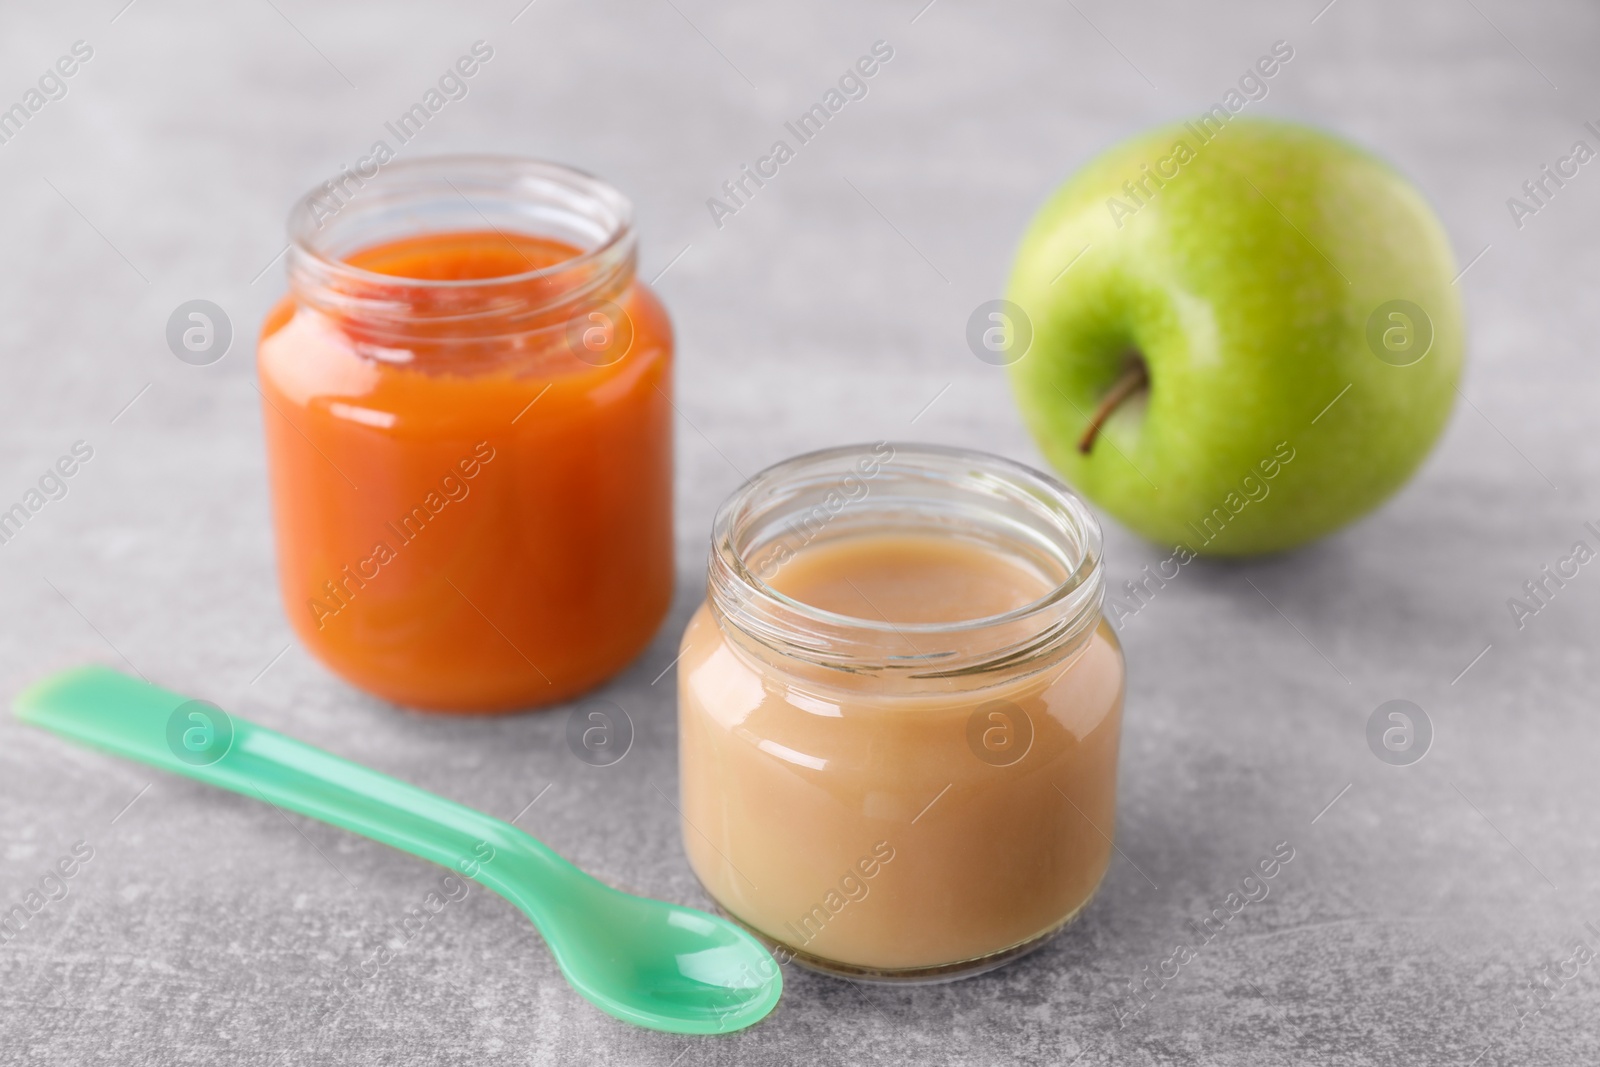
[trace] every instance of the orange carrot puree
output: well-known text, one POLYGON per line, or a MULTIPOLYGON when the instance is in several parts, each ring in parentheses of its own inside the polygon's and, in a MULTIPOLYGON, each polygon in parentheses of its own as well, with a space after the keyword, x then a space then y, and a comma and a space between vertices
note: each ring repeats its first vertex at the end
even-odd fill
POLYGON ((620 669, 646 645, 669 607, 672 583, 671 327, 660 302, 639 282, 602 296, 625 311, 632 341, 615 361, 577 358, 567 320, 588 314, 574 304, 548 306, 579 292, 584 272, 559 268, 581 252, 557 241, 498 231, 429 234, 366 248, 344 261, 371 273, 358 283, 363 298, 392 301, 392 309, 375 318, 368 302, 355 312, 339 302, 341 283, 286 298, 267 316, 257 352, 283 599, 295 631, 315 655, 345 680, 396 703, 438 710, 503 710, 557 702, 592 687, 620 669), (438 283, 397 282, 389 293, 383 277, 438 283))

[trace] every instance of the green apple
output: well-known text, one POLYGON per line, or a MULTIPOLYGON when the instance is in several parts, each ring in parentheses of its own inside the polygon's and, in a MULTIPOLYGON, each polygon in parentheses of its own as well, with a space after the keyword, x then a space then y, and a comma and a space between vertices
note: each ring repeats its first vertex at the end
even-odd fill
POLYGON ((1070 483, 1110 514, 1149 539, 1202 554, 1241 555, 1287 549, 1327 533, 1378 506, 1413 474, 1441 432, 1452 408, 1462 358, 1463 328, 1452 253, 1442 226, 1416 186, 1380 159, 1324 132, 1280 121, 1208 118, 1156 130, 1114 147, 1082 168, 1042 208, 1023 237, 1008 294, 1031 321, 1032 343, 1009 368, 1025 420, 1048 458, 1070 483))

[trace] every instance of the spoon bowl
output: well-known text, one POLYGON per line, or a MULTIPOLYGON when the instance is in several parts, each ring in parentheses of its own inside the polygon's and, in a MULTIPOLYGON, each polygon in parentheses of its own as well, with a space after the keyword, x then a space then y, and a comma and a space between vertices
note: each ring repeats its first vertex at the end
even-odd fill
POLYGON ((539 878, 512 877, 498 889, 535 923, 568 981, 586 998, 617 1018, 660 1029, 648 1020, 667 1018, 677 1021, 670 1029, 683 1033, 718 1033, 741 1029, 763 1018, 775 1005, 781 991, 781 973, 775 961, 750 934, 730 922, 697 910, 638 896, 615 889, 569 866, 563 893, 526 895, 520 886, 541 884, 539 878))
POLYGON ((626 893, 597 881, 515 826, 194 700, 102 667, 89 665, 51 676, 18 695, 14 705, 18 718, 77 742, 242 794, 351 831, 457 871, 481 883, 518 907, 539 929, 565 977, 577 992, 607 1014, 640 1027, 685 1034, 725 1033, 749 1027, 770 1013, 782 993, 781 969, 757 939, 729 921, 689 908, 626 893))

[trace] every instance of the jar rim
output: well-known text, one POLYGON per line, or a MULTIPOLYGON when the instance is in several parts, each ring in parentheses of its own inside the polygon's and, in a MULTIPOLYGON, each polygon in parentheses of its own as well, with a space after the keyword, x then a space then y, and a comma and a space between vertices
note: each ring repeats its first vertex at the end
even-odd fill
MULTIPOLYGON (((444 290, 482 288, 488 285, 514 286, 593 265, 613 254, 620 245, 631 244, 633 233, 633 207, 631 201, 610 183, 590 173, 568 165, 509 154, 463 153, 429 155, 383 165, 370 179, 344 172, 341 176, 356 179, 359 193, 371 182, 375 191, 424 193, 430 183, 440 183, 476 210, 452 179, 477 172, 484 178, 497 177, 504 182, 531 181, 564 188, 612 214, 604 236, 596 245, 558 263, 515 274, 475 279, 420 279, 365 270, 318 248, 313 238, 327 229, 326 220, 317 214, 331 195, 336 205, 328 217, 337 219, 349 205, 361 203, 354 195, 340 202, 331 180, 310 189, 295 202, 286 222, 291 251, 330 278, 339 278, 362 285, 444 290)), ((378 208, 378 197, 367 197, 369 209, 378 208)))
POLYGON ((719 613, 752 637, 791 654, 837 666, 852 666, 863 645, 887 638, 969 638, 982 647, 967 656, 943 650, 925 655, 888 657, 889 661, 865 666, 937 667, 963 673, 1028 656, 1082 633, 1100 614, 1104 586, 1101 526, 1082 498, 1058 479, 1010 459, 980 451, 930 444, 878 442, 813 451, 772 465, 750 479, 723 503, 714 517, 708 579, 709 596, 719 613), (1047 592, 1029 603, 996 615, 934 623, 899 623, 832 612, 788 596, 767 582, 747 558, 757 546, 741 543, 749 526, 762 520, 761 508, 774 499, 783 508, 786 491, 799 500, 818 475, 838 477, 869 456, 897 476, 930 482, 945 477, 953 487, 970 481, 970 507, 983 509, 986 493, 997 516, 1001 502, 1031 510, 1038 524, 1032 531, 1035 542, 1055 553, 1062 574, 1047 592))

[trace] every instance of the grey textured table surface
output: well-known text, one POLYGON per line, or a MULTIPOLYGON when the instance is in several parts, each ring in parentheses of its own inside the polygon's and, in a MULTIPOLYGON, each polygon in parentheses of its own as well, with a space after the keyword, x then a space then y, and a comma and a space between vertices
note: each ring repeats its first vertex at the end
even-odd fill
MULTIPOLYGON (((483 891, 445 909, 356 997, 329 1009, 339 976, 381 949, 439 872, 380 846, 0 721, 0 906, 18 902, 81 839, 95 850, 59 899, 0 950, 0 1062, 62 1064, 721 1063, 1570 1064, 1600 1061, 1600 977, 1584 966, 1521 1028, 1540 968, 1557 970, 1600 915, 1596 692, 1600 578, 1586 569, 1520 631, 1504 603, 1597 519, 1595 232, 1600 179, 1586 170, 1519 231, 1504 200, 1581 136, 1600 104, 1599 13, 1583 3, 1338 3, 985 5, 966 0, 720 6, 701 0, 582 4, 567 0, 341 8, 299 0, 101 0, 0 14, 0 103, 9 105, 80 38, 94 56, 0 152, 0 501, 9 506, 79 438, 94 457, 0 554, 0 689, 85 658, 115 662, 505 818, 549 787, 522 823, 601 878, 679 901, 704 902, 681 857, 676 818, 672 659, 679 630, 699 598, 709 515, 745 473, 813 446, 886 437, 978 446, 1037 463, 998 371, 973 359, 962 339, 968 311, 998 292, 1016 236, 1046 191, 1099 148, 1151 122, 1201 111, 1279 38, 1297 50, 1259 111, 1318 120, 1375 147, 1413 174, 1439 206, 1462 262, 1471 335, 1464 396, 1437 451, 1405 492, 1368 520, 1302 552, 1249 564, 1191 566, 1123 630, 1130 667, 1117 860, 1083 922, 1045 951, 995 974, 944 987, 866 988, 796 972, 770 1020, 734 1037, 693 1040, 631 1029, 593 1011, 565 986, 528 923, 483 891), (631 711, 639 742, 621 766, 590 768, 565 750, 560 713, 461 722, 397 712, 338 683, 291 640, 275 591, 251 337, 282 285, 282 219, 292 198, 357 157, 478 38, 495 57, 407 151, 498 150, 564 160, 609 177, 637 201, 644 254, 679 328, 678 600, 655 643, 602 693, 631 711), (880 37, 896 54, 859 100, 719 230, 704 202, 880 37), (1120 986, 1162 958, 1280 840, 1297 850, 1267 899, 1246 909, 1138 1017, 1119 1027, 1120 986), (238 333, 230 355, 208 368, 179 363, 162 340, 171 309, 196 296, 221 303, 238 333), (1369 713, 1394 696, 1423 705, 1437 729, 1429 757, 1404 769, 1375 760, 1363 736, 1369 713)), ((1107 545, 1113 582, 1166 555, 1111 525, 1107 545)))

